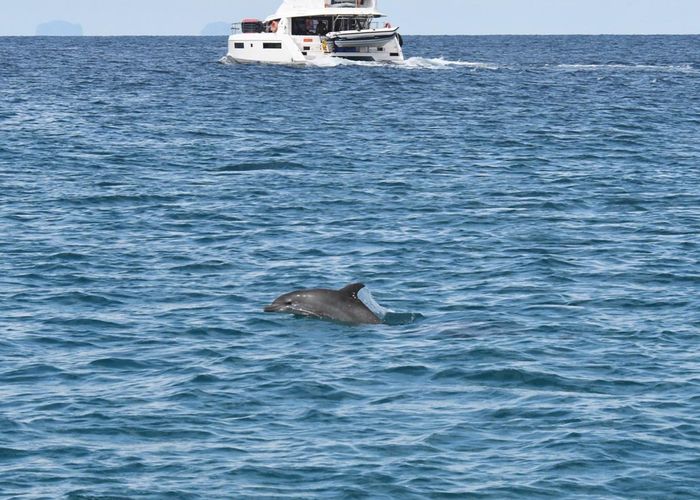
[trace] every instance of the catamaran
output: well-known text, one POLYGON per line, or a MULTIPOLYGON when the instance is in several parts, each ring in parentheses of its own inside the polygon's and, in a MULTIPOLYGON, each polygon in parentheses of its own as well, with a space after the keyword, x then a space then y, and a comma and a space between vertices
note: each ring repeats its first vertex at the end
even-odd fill
POLYGON ((233 32, 229 38, 228 59, 246 64, 252 62, 286 64, 304 63, 325 57, 342 58, 357 61, 402 62, 404 58, 402 49, 403 41, 397 27, 393 27, 389 22, 377 23, 385 15, 377 10, 377 0, 284 0, 278 10, 263 21, 256 19, 246 19, 233 25, 233 32))

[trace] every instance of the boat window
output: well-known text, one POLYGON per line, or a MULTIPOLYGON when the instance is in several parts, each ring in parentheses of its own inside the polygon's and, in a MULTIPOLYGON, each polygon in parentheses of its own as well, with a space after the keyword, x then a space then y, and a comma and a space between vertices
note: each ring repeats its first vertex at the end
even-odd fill
POLYGON ((326 7, 341 8, 375 8, 375 0, 326 0, 326 7))
POLYGON ((370 29, 371 27, 372 18, 365 16, 320 16, 316 17, 302 17, 292 18, 291 24, 293 36, 323 36, 332 31, 352 31, 370 29))
POLYGON ((263 45, 263 49, 281 49, 282 47, 282 43, 278 42, 264 42, 263 45))
POLYGON ((244 43, 240 42, 235 42, 235 48, 238 49, 243 49, 244 47, 244 43))
POLYGON ((332 27, 332 31, 352 31, 365 29, 369 29, 371 26, 371 18, 365 17, 346 17, 340 16, 335 18, 332 27))
POLYGON ((256 19, 244 19, 241 23, 241 28, 243 33, 259 33, 263 31, 263 23, 256 19))
POLYGON ((331 17, 299 17, 292 19, 292 35, 299 36, 324 36, 331 31, 332 19, 331 17))

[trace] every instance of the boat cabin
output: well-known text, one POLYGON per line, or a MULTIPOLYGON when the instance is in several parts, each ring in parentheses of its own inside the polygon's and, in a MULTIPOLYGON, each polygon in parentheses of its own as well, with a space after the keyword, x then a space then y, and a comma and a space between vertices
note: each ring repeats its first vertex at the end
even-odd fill
POLYGON ((403 62, 402 39, 397 29, 387 23, 374 23, 384 15, 377 10, 377 0, 284 0, 276 12, 264 20, 246 19, 234 27, 234 33, 229 39, 229 55, 234 61, 245 62, 301 63, 312 59, 329 56, 365 61, 403 62))

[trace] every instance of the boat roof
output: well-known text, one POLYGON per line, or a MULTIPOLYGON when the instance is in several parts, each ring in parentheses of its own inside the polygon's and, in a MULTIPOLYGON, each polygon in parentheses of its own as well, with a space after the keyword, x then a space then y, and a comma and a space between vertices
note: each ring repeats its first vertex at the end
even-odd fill
POLYGON ((377 0, 284 0, 282 4, 274 14, 266 18, 266 22, 276 19, 296 17, 329 16, 357 16, 384 17, 376 8, 377 0))

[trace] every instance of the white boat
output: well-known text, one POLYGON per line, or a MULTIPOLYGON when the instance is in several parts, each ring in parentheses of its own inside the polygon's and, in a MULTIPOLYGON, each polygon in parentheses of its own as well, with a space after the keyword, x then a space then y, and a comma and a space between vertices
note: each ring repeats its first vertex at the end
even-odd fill
POLYGON ((404 58, 402 49, 403 41, 397 27, 393 27, 387 22, 376 28, 378 20, 386 16, 377 10, 377 0, 284 0, 277 12, 264 20, 245 19, 240 23, 234 24, 233 33, 229 38, 228 58, 236 62, 247 63, 255 62, 285 64, 303 63, 326 57, 333 57, 359 61, 402 62, 404 58))

